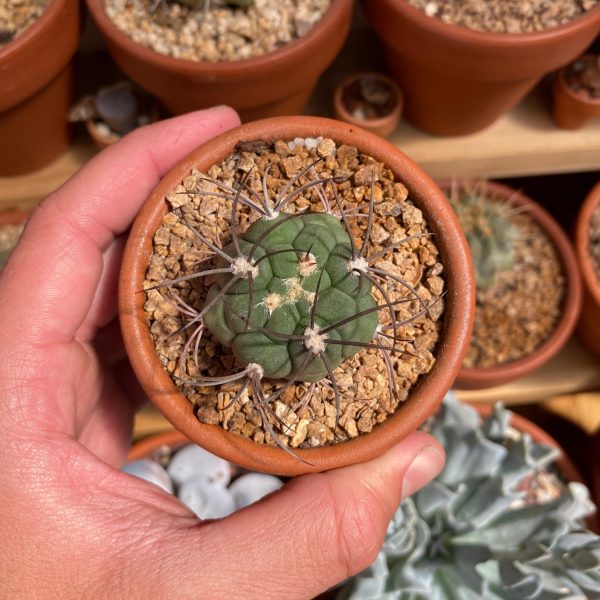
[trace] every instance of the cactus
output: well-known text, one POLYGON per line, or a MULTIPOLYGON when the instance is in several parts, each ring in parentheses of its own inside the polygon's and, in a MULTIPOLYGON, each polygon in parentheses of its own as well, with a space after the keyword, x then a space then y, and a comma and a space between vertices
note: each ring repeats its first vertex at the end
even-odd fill
MULTIPOLYGON (((327 378, 335 395, 337 429, 341 396, 333 371, 362 348, 375 349, 383 354, 390 398, 397 397, 396 380, 391 359, 392 354, 410 354, 399 347, 401 340, 399 328, 427 313, 439 297, 424 302, 410 283, 376 265, 388 257, 397 248, 427 234, 419 233, 391 243, 376 252, 369 251, 374 219, 374 178, 366 213, 350 214, 344 210, 332 179, 317 177, 314 161, 293 177, 280 191, 277 198, 271 199, 267 189, 270 166, 265 167, 261 183, 263 194, 259 194, 242 179, 232 188, 210 178, 205 178, 217 191, 203 191, 198 193, 219 198, 230 213, 231 241, 223 247, 212 242, 189 222, 183 212, 180 216, 209 255, 210 266, 189 275, 158 283, 147 290, 165 286, 172 290, 183 282, 206 277, 214 278, 201 307, 190 306, 174 293, 173 297, 188 322, 182 329, 193 328, 180 355, 178 382, 194 386, 235 384, 239 386, 230 404, 235 403, 247 390, 251 390, 253 403, 261 415, 264 428, 285 451, 294 454, 279 439, 269 421, 269 416, 283 427, 289 427, 272 411, 271 404, 296 382, 314 383, 327 378), (186 362, 191 352, 197 366, 199 341, 206 330, 224 346, 229 346, 242 369, 235 373, 221 376, 187 375, 186 362), (322 212, 285 212, 288 202, 315 187, 321 203, 322 212), (358 247, 349 221, 352 217, 367 219, 362 244, 358 247), (407 322, 396 318, 395 306, 413 301, 418 308, 407 322), (241 208, 253 215, 252 222, 243 233, 238 231, 238 212, 241 208), (282 384, 268 396, 260 383, 264 380, 283 380, 282 384), (402 291, 390 295, 383 282, 402 291), (376 301, 374 290, 383 301, 376 301)), ((306 398, 307 404, 314 390, 311 386, 306 398)))
POLYGON ((430 431, 446 447, 447 463, 441 474, 412 498, 404 500, 389 525, 385 541, 374 563, 361 574, 348 580, 338 596, 338 600, 430 599, 447 600, 484 598, 488 600, 527 598, 542 600, 564 598, 600 598, 600 538, 582 526, 582 519, 593 512, 587 489, 580 483, 569 483, 565 492, 557 498, 541 504, 527 505, 522 502, 521 484, 539 469, 547 468, 559 453, 556 449, 533 442, 528 435, 515 436, 509 427, 510 413, 498 403, 491 417, 481 423, 477 411, 459 402, 449 393, 440 412, 430 423, 430 431))
MULTIPOLYGON (((262 220, 255 222, 237 243, 242 255, 255 256, 255 270, 251 279, 240 279, 232 285, 233 274, 230 270, 218 275, 218 280, 209 291, 207 301, 227 287, 223 301, 215 304, 205 315, 206 326, 223 345, 231 346, 236 357, 243 364, 257 363, 263 369, 263 376, 274 379, 291 378, 308 382, 319 381, 344 360, 358 351, 357 345, 325 345, 320 339, 320 332, 330 330, 329 337, 336 340, 367 343, 373 339, 378 322, 377 314, 371 310, 376 307, 369 280, 358 278, 350 269, 352 251, 349 237, 340 222, 332 215, 311 213, 292 218, 281 215, 272 221, 262 220), (307 335, 307 340, 292 340, 281 337, 269 337, 268 330, 298 336, 307 335), (368 310, 372 311, 342 325, 335 326, 356 314, 368 310)), ((231 257, 237 256, 233 242, 223 250, 231 257)), ((221 258, 218 266, 225 267, 226 261, 221 258)))
POLYGON ((457 187, 453 186, 449 199, 452 206, 463 228, 470 250, 475 273, 476 286, 480 289, 487 289, 493 286, 499 273, 509 270, 513 267, 515 254, 514 245, 518 232, 511 222, 504 203, 491 199, 486 196, 485 184, 473 188, 458 191, 457 187))

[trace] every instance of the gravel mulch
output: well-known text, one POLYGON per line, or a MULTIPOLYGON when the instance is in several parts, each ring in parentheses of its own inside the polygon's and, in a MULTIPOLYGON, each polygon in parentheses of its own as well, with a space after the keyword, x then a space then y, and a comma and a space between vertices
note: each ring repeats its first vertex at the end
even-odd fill
MULTIPOLYGON (((239 383, 210 388, 185 385, 178 380, 178 358, 189 332, 177 333, 183 323, 181 314, 167 287, 147 290, 158 283, 195 272, 205 247, 189 228, 188 223, 214 243, 230 241, 231 201, 201 193, 218 191, 214 181, 231 186, 244 174, 249 174, 248 182, 258 194, 262 194, 261 178, 269 164, 268 185, 273 197, 304 167, 319 158, 312 171, 314 177, 333 177, 358 246, 364 237, 368 219, 356 216, 366 214, 373 175, 374 179, 374 222, 371 237, 371 253, 408 237, 428 232, 422 213, 409 198, 409 191, 384 165, 348 146, 337 146, 332 140, 318 138, 244 147, 205 174, 194 171, 166 198, 171 206, 154 238, 154 252, 147 270, 145 311, 162 365, 194 405, 199 419, 205 423, 216 424, 261 443, 273 441, 263 427, 261 416, 251 400, 252 392, 249 387, 232 406, 228 406, 239 388, 239 383)), ((336 403, 334 391, 327 379, 311 384, 300 382, 292 386, 274 402, 273 410, 288 428, 269 417, 282 443, 294 448, 321 446, 367 433, 393 413, 420 376, 431 369, 442 325, 444 281, 438 250, 431 236, 423 235, 401 245, 376 263, 378 268, 387 270, 409 282, 418 294, 419 300, 404 287, 389 279, 381 283, 391 299, 407 299, 394 307, 397 321, 413 318, 422 312, 422 303, 429 304, 429 311, 397 330, 402 340, 397 347, 416 356, 395 353, 390 356, 396 387, 394 394, 388 381, 386 362, 380 349, 363 349, 342 363, 334 372, 341 396, 340 428, 335 433, 336 403)), ((198 370, 191 356, 186 360, 187 376, 230 374, 241 370, 228 348, 222 347, 206 330, 200 343, 198 370)), ((197 310, 202 308, 212 279, 206 277, 177 284, 176 293, 197 310)), ((285 212, 324 211, 317 191, 313 186, 286 205, 285 212)), ((241 232, 256 218, 256 214, 240 204, 236 219, 241 232)), ((266 394, 280 387, 282 382, 262 381, 266 394)), ((387 309, 379 312, 380 323, 387 324, 390 319, 387 309)), ((373 297, 383 304, 381 293, 373 286, 373 297)), ((201 268, 210 268, 210 262, 202 262, 201 268)))
POLYGON ((600 205, 594 212, 590 221, 589 238, 589 250, 595 272, 600 283, 600 205))
POLYGON ((208 11, 204 11, 204 1, 183 3, 164 0, 105 0, 106 12, 115 25, 135 42, 162 54, 188 60, 213 62, 242 60, 261 56, 269 53, 294 40, 305 36, 322 17, 330 6, 332 0, 257 0, 247 9, 234 8, 215 1, 211 2, 208 11))
POLYGON ((429 16, 438 18, 445 22, 469 28, 474 30, 501 33, 522 33, 540 31, 565 24, 597 6, 600 0, 405 0, 411 5, 422 10, 429 16))
POLYGON ((511 222, 518 232, 514 242, 514 268, 497 273, 494 285, 487 289, 477 289, 476 313, 473 334, 464 363, 464 367, 491 367, 519 359, 532 353, 549 337, 558 322, 565 293, 565 281, 560 262, 553 244, 538 224, 525 211, 511 215, 511 222))
POLYGON ((0 0, 0 47, 10 42, 24 31, 39 18, 49 4, 50 0, 0 0))
POLYGON ((357 119, 363 120, 380 118, 389 114, 395 107, 397 100, 395 93, 386 83, 372 76, 365 76, 343 89, 342 102, 349 112, 357 119))

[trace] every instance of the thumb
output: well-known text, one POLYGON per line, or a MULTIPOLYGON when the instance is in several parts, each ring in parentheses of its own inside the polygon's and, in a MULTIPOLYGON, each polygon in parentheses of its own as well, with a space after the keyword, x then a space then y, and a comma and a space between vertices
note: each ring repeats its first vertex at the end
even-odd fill
MULTIPOLYGON (((259 599, 263 600, 308 599, 365 568, 373 562, 384 539, 388 524, 402 499, 414 493, 437 475, 444 466, 444 452, 436 439, 423 432, 416 432, 381 456, 371 461, 319 474, 306 475, 292 480, 279 491, 259 502, 220 521, 208 522, 180 532, 160 548, 162 560, 168 555, 170 581, 161 580, 160 590, 168 597, 259 599)), ((146 562, 151 567, 153 560, 146 562)))

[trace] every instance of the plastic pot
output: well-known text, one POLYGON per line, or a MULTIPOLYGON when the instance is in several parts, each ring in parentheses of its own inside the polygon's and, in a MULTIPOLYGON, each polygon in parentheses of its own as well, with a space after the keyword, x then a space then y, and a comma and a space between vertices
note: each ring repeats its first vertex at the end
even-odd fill
POLYGON ((393 79, 381 73, 371 72, 354 74, 347 78, 335 88, 333 100, 334 115, 336 119, 358 126, 380 136, 385 137, 394 132, 398 125, 402 113, 403 99, 401 90, 393 79), (359 118, 352 113, 345 101, 345 93, 348 89, 359 81, 366 78, 372 79, 389 90, 392 95, 393 102, 389 111, 381 116, 372 118, 359 118))
POLYGON ((564 25, 534 33, 512 34, 483 32, 448 24, 436 18, 429 17, 403 0, 369 0, 363 3, 366 14, 383 43, 388 63, 405 94, 405 113, 407 118, 419 128, 436 135, 461 135, 478 131, 490 125, 522 99, 544 75, 557 69, 573 60, 585 50, 600 31, 600 6, 564 25))
POLYGON ((69 142, 69 128, 67 116, 72 100, 72 71, 70 62, 78 46, 80 30, 80 16, 78 0, 52 0, 42 15, 23 33, 0 49, 0 144, 0 176, 17 175, 37 170, 53 160, 64 151, 69 142))
POLYGON ((353 0, 334 0, 326 13, 307 35, 263 56, 239 61, 198 62, 165 56, 134 42, 114 25, 105 12, 103 0, 86 0, 93 19, 99 27, 111 54, 117 64, 134 82, 157 98, 174 115, 225 103, 236 109, 245 121, 271 116, 297 114, 302 112, 321 74, 331 63, 342 47, 349 29, 353 0))
MULTIPOLYGON (((490 197, 506 202, 511 206, 523 209, 541 228, 553 244, 562 267, 565 280, 565 295, 559 320, 550 336, 532 353, 522 358, 492 367, 469 368, 461 367, 454 387, 460 389, 482 389, 497 386, 527 375, 544 364, 560 350, 568 340, 574 329, 580 314, 582 299, 582 289, 581 278, 574 251, 566 235, 551 215, 536 202, 524 194, 510 187, 494 182, 486 182, 486 189, 490 197)), ((449 193, 453 182, 449 180, 442 180, 439 185, 449 193)), ((465 186, 475 186, 474 182, 458 182, 459 189, 465 186)))
POLYGON ((577 326, 577 336, 587 349, 600 358, 600 281, 593 267, 589 251, 589 231, 591 218, 596 209, 600 209, 600 182, 590 192, 583 203, 577 218, 575 234, 575 249, 583 281, 583 304, 580 319, 577 326))
MULTIPOLYGON (((553 82, 553 118, 558 127, 565 129, 574 130, 582 128, 595 117, 600 116, 600 98, 593 98, 584 90, 576 91, 571 88, 566 82, 565 78, 570 65, 559 71, 553 82)), ((585 55, 578 60, 584 60, 592 57, 592 55, 585 55)))
POLYGON ((135 221, 126 247, 120 281, 119 298, 120 319, 127 351, 136 374, 145 391, 168 420, 189 439, 231 462, 252 470, 288 475, 326 470, 372 459, 412 432, 435 410, 456 377, 467 346, 473 319, 474 285, 467 247, 456 217, 444 195, 430 178, 409 158, 382 138, 350 125, 327 119, 312 117, 287 117, 262 120, 239 127, 204 144, 173 168, 151 194, 135 221), (194 168, 204 171, 230 154, 239 142, 316 137, 328 137, 341 144, 350 144, 385 164, 408 188, 412 199, 421 210, 435 235, 447 283, 446 307, 441 336, 436 349, 436 360, 431 371, 422 377, 393 415, 369 433, 346 442, 318 448, 297 450, 297 454, 311 464, 304 463, 276 447, 260 444, 227 431, 220 426, 202 424, 193 414, 192 405, 182 394, 162 367, 157 356, 144 311, 144 295, 140 293, 151 254, 153 237, 167 211, 165 196, 194 168))

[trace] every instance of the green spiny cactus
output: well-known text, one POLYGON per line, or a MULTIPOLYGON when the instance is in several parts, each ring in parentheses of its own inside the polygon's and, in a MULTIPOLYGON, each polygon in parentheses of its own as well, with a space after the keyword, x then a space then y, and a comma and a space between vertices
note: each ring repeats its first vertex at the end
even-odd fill
MULTIPOLYGON (((255 269, 252 279, 241 279, 229 287, 221 302, 217 303, 206 313, 205 324, 221 343, 231 347, 237 359, 244 365, 255 363, 261 365, 265 377, 276 379, 291 378, 312 383, 327 377, 328 371, 317 352, 307 359, 308 342, 270 336, 268 331, 290 335, 313 335, 316 351, 319 343, 318 333, 376 305, 369 281, 354 274, 349 266, 353 257, 350 239, 340 222, 334 216, 323 213, 310 213, 291 218, 281 215, 273 220, 257 220, 239 240, 238 245, 243 254, 250 255, 254 247, 255 269)), ((331 330, 328 335, 332 339, 365 342, 372 342, 378 322, 377 313, 371 312, 331 330)), ((335 369, 342 361, 358 351, 359 347, 329 344, 322 348, 331 369, 335 369)), ((218 281, 210 289, 207 298, 208 303, 233 279, 230 271, 218 275, 218 281)), ((236 257, 236 249, 233 243, 223 249, 229 256, 236 257)), ((226 261, 221 258, 217 266, 226 267, 226 261)))
POLYGON ((496 406, 493 415, 482 422, 474 409, 460 403, 451 392, 446 398, 440 413, 430 421, 430 431, 445 447, 447 459, 445 468, 433 482, 402 503, 389 525, 385 541, 375 562, 359 575, 348 580, 337 600, 473 600, 481 598, 489 600, 600 598, 600 538, 583 527, 583 518, 595 510, 584 485, 572 482, 558 498, 538 504, 524 504, 522 484, 540 469, 550 467, 559 450, 533 442, 528 435, 514 436, 509 429, 510 413, 500 405, 496 406))
POLYGON ((287 427, 272 410, 271 403, 297 381, 314 383, 327 378, 336 398, 336 429, 341 398, 333 371, 345 360, 364 348, 380 350, 386 368, 390 399, 398 394, 391 354, 408 354, 396 345, 401 341, 399 327, 424 315, 438 298, 425 303, 408 281, 375 265, 397 248, 428 233, 415 234, 390 244, 377 252, 370 251, 374 217, 374 184, 372 180, 368 211, 354 216, 367 218, 361 248, 356 245, 346 212, 342 207, 332 180, 318 178, 312 162, 284 185, 275 199, 271 199, 267 190, 267 180, 271 164, 266 167, 262 176, 262 196, 248 186, 244 178, 231 187, 210 178, 204 178, 218 190, 198 192, 231 203, 230 223, 231 242, 223 248, 209 240, 180 213, 183 220, 213 261, 210 268, 157 284, 154 288, 172 287, 193 279, 212 276, 215 280, 208 290, 203 306, 199 309, 189 305, 173 293, 174 299, 189 321, 181 330, 194 327, 180 355, 177 379, 182 383, 201 387, 239 382, 239 387, 230 403, 234 404, 249 387, 252 391, 252 402, 261 415, 264 427, 283 450, 299 458, 280 441, 269 421, 269 416, 287 427), (234 374, 213 377, 197 374, 192 378, 187 377, 186 361, 191 351, 197 366, 199 343, 205 328, 222 344, 231 348, 242 369, 234 374), (284 213, 289 201, 315 187, 324 212, 284 213), (237 211, 242 206, 258 217, 244 232, 237 232, 237 211), (420 309, 406 321, 398 322, 394 306, 413 301, 420 309), (267 397, 262 385, 262 379, 287 380, 267 397), (397 295, 386 291, 385 283, 403 291, 397 295), (339 213, 334 215, 330 201, 332 194, 339 213), (378 303, 373 294, 376 289, 384 301, 378 303))
POLYGON ((479 289, 488 289, 494 285, 498 273, 509 270, 514 266, 514 243, 519 233, 508 217, 506 209, 503 203, 487 197, 484 185, 481 189, 453 190, 449 198, 451 204, 463 228, 469 246, 474 267, 476 284, 479 289))

